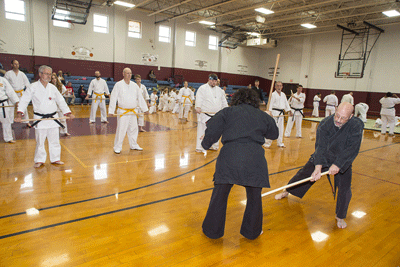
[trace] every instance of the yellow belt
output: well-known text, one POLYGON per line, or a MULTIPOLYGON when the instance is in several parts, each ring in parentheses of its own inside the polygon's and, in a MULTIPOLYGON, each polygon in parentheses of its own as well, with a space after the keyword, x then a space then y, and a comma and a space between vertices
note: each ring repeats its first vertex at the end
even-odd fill
POLYGON ((96 96, 95 100, 95 104, 97 102, 97 98, 100 97, 100 103, 102 103, 102 98, 103 100, 102 95, 103 97, 104 93, 100 94, 98 94, 94 92, 93 92, 96 96))
POLYGON ((120 117, 130 112, 133 112, 136 116, 137 114, 135 111, 135 109, 127 109, 119 107, 117 108, 120 109, 121 109, 125 111, 124 113, 118 115, 120 116, 120 117))
POLYGON ((16 91, 14 91, 18 94, 20 94, 19 98, 20 97, 22 97, 22 93, 24 90, 23 88, 22 90, 16 91))
POLYGON ((185 98, 183 102, 183 106, 184 105, 186 100, 187 100, 188 98, 191 103, 192 104, 193 104, 192 99, 191 101, 190 96, 183 96, 181 97, 185 98))

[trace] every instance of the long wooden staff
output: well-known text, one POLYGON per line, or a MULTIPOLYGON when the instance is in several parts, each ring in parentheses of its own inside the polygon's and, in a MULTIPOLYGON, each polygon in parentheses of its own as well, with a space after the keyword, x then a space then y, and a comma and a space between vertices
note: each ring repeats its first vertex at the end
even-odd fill
POLYGON ((35 119, 26 119, 20 121, 22 122, 37 121, 52 120, 68 119, 70 118, 68 117, 59 117, 57 118, 51 118, 35 119))
POLYGON ((16 107, 14 105, 10 105, 8 106, 0 106, 0 108, 5 108, 12 107, 16 107))
MULTIPOLYGON (((273 190, 266 193, 262 194, 262 197, 269 195, 284 189, 292 187, 305 182, 309 181, 314 177, 310 176, 309 178, 304 179, 297 182, 293 183, 287 185, 273 190)), ((321 172, 321 176, 329 174, 329 171, 327 171, 322 173, 321 172)))
POLYGON ((271 102, 271 98, 273 90, 276 77, 276 75, 278 67, 280 56, 280 54, 277 54, 276 64, 275 67, 272 81, 270 90, 268 100, 267 107, 267 111, 269 110, 270 102, 271 102))

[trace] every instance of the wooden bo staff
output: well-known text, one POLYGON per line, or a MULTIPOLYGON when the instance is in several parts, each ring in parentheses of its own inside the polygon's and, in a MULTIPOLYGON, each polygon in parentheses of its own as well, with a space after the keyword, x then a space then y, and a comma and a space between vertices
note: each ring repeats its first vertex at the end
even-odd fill
MULTIPOLYGON (((281 190, 295 186, 299 184, 304 183, 311 180, 312 178, 312 176, 308 177, 310 178, 306 178, 302 180, 298 181, 294 183, 289 184, 273 190, 266 193, 262 194, 262 197, 272 194, 281 190)), ((329 171, 327 171, 322 173, 321 172, 321 176, 329 174, 329 171)))
POLYGON ((26 119, 20 121, 22 122, 37 121, 52 120, 68 119, 71 119, 68 117, 59 117, 57 118, 50 118, 34 119, 26 119))
POLYGON ((12 107, 16 107, 14 105, 11 105, 7 106, 0 106, 0 108, 12 107))
POLYGON ((266 106, 267 111, 269 110, 271 99, 272 94, 273 90, 276 77, 277 70, 279 62, 280 56, 280 54, 277 54, 276 64, 275 67, 272 81, 270 90, 268 99, 267 108, 266 106))

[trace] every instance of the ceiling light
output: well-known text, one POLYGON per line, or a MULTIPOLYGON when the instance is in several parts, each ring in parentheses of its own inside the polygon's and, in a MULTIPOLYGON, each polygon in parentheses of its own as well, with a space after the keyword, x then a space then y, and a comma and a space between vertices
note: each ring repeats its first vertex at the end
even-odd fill
POLYGON ((246 33, 252 36, 260 36, 260 33, 254 32, 248 32, 246 33))
POLYGON ((134 4, 121 1, 116 1, 113 3, 119 5, 124 6, 129 8, 133 8, 135 6, 134 4))
POLYGON ((256 17, 256 21, 259 23, 264 23, 265 22, 265 18, 261 16, 257 15, 256 17))
POLYGON ((382 12, 383 14, 389 17, 391 17, 400 16, 400 13, 397 11, 395 10, 392 10, 388 11, 382 12))
POLYGON ((259 8, 255 9, 255 11, 265 14, 270 14, 274 13, 274 11, 264 8, 259 8))
POLYGON ((301 24, 301 26, 307 28, 312 29, 310 28, 314 28, 318 27, 312 24, 307 23, 305 24, 301 24))
POLYGON ((206 21, 201 21, 198 23, 208 25, 214 25, 215 23, 214 22, 206 21))

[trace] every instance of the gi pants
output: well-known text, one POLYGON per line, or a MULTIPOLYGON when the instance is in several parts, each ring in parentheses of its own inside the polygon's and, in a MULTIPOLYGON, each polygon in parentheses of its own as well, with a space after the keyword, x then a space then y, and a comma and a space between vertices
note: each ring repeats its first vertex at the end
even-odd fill
POLYGON ((118 116, 117 119, 117 127, 115 136, 114 147, 114 151, 121 151, 122 147, 123 141, 126 135, 128 135, 128 139, 129 143, 131 149, 137 148, 138 146, 137 142, 138 132, 137 116, 133 115, 123 115, 122 117, 118 116))
POLYGON ((34 159, 34 163, 45 163, 47 155, 45 148, 45 142, 47 138, 50 157, 50 162, 55 162, 60 160, 61 146, 59 140, 59 127, 52 127, 54 128, 39 129, 35 129, 36 147, 34 159))
MULTIPOLYGON (((59 120, 61 123, 65 128, 59 127, 60 128, 59 131, 61 134, 65 134, 68 133, 67 128, 67 124, 66 119, 61 119, 59 120)), ((61 110, 57 110, 58 116, 60 117, 64 117, 64 115, 61 110)))
POLYGON ((156 111, 156 103, 154 102, 155 103, 151 103, 151 105, 149 109, 149 114, 155 113, 156 111))
MULTIPOLYGON (((207 115, 205 114, 197 114, 198 118, 197 127, 196 149, 196 150, 200 150, 203 151, 204 149, 201 144, 202 140, 200 138, 205 135, 206 125, 206 121, 207 123, 208 119, 205 119, 207 115)), ((212 145, 211 149, 216 150, 220 149, 219 148, 219 141, 218 141, 212 145)))
MULTIPOLYGON (((208 237, 214 239, 221 238, 224 234, 226 215, 228 197, 233 184, 214 184, 214 188, 212 194, 207 213, 202 225, 203 233, 208 237)), ((249 239, 254 239, 261 235, 263 218, 262 201, 261 192, 262 188, 245 186, 246 190, 247 200, 246 207, 243 218, 240 233, 245 237, 249 239)))
POLYGON ((386 133, 386 128, 388 124, 389 127, 389 134, 394 134, 395 122, 395 116, 393 115, 385 115, 381 114, 382 125, 381 128, 381 133, 384 134, 386 133))
POLYGON ((188 115, 190 108, 193 106, 189 105, 182 105, 184 104, 180 105, 179 112, 179 118, 186 118, 187 120, 188 116, 188 115))
POLYGON ((334 106, 329 106, 327 105, 325 109, 325 117, 327 117, 335 113, 336 110, 334 106))
POLYGON ((292 110, 292 112, 294 115, 294 119, 293 121, 293 116, 288 117, 288 120, 285 132, 285 137, 289 137, 291 134, 292 129, 294 122, 296 125, 296 137, 302 137, 302 118, 303 118, 302 114, 298 111, 292 110))
MULTIPOLYGON (((280 147, 284 146, 283 141, 284 123, 284 117, 282 116, 278 116, 280 117, 274 117, 274 119, 278 128, 279 132, 279 135, 277 141, 279 147, 280 147)), ((271 146, 272 142, 273 141, 269 139, 265 139, 265 143, 268 147, 271 146)))
POLYGON ((317 102, 313 102, 313 107, 314 107, 313 109, 312 116, 317 117, 319 117, 319 103, 317 102))
POLYGON ((179 113, 180 111, 180 103, 178 102, 179 103, 175 103, 172 113, 179 113))
POLYGON ((367 116, 366 118, 367 113, 364 108, 359 106, 360 105, 356 105, 354 109, 354 115, 355 117, 359 117, 364 123, 367 122, 367 116))
MULTIPOLYGON (((144 119, 144 115, 138 115, 138 126, 142 126, 141 127, 145 126, 144 119)), ((142 110, 139 108, 137 108, 137 113, 142 113, 142 110)))
MULTIPOLYGON (((336 216, 341 219, 346 218, 348 207, 352 196, 351 189, 352 169, 352 165, 343 173, 339 173, 334 176, 334 186, 338 189, 337 194, 336 212, 336 216)), ((313 158, 310 159, 303 168, 299 170, 295 176, 290 180, 288 184, 296 182, 311 176, 315 169, 313 158)), ((286 189, 289 193, 300 198, 302 198, 314 183, 315 182, 306 182, 299 185, 286 189)), ((322 168, 322 172, 326 171, 330 168, 324 167, 326 168, 322 168)))
POLYGON ((12 105, 13 104, 9 101, 6 101, 1 104, 0 105, 0 121, 2 124, 3 137, 5 142, 9 142, 9 141, 13 140, 12 129, 11 125, 13 121, 14 113, 14 108, 4 108, 4 113, 3 114, 3 108, 1 108, 2 104, 4 104, 4 106, 12 105), (4 119, 4 114, 5 112, 5 116, 6 116, 4 119))
POLYGON ((104 99, 101 100, 103 101, 97 100, 92 100, 90 118, 90 122, 95 122, 96 118, 96 115, 97 109, 100 105, 101 117, 101 122, 103 122, 107 121, 106 104, 106 100, 104 99))

